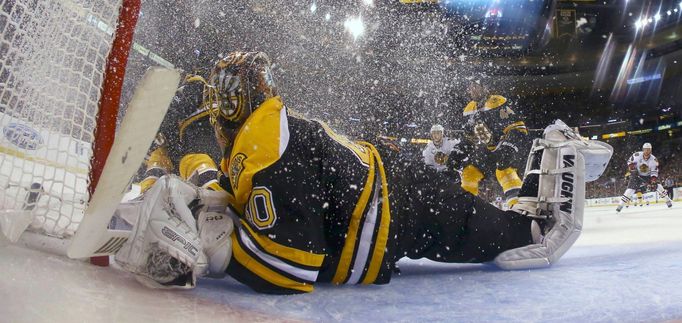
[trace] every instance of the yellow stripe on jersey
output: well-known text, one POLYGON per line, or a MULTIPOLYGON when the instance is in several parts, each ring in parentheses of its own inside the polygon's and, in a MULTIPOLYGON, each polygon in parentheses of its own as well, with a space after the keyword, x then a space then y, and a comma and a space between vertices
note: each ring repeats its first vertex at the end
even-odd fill
POLYGON ((496 177, 498 182, 502 188, 505 193, 513 189, 520 189, 522 185, 522 181, 519 177, 517 173, 517 168, 510 167, 502 170, 498 169, 496 171, 496 177))
POLYGON ((188 180, 195 172, 200 173, 206 170, 213 170, 217 171, 217 167, 215 163, 208 154, 191 153, 186 155, 181 158, 179 165, 179 171, 180 175, 183 180, 188 180))
POLYGON ((503 133, 506 135, 509 131, 514 130, 518 131, 525 134, 528 134, 528 130, 523 121, 519 121, 509 125, 503 129, 503 133))
POLYGON ((179 136, 180 140, 184 140, 184 133, 187 127, 193 123, 194 122, 200 119, 209 117, 210 113, 211 112, 207 109, 206 109, 192 115, 185 119, 180 123, 179 130, 179 136))
POLYGON ((150 176, 148 177, 147 177, 139 183, 141 192, 145 192, 155 184, 158 179, 158 177, 150 176))
POLYGON ((373 284, 377 277, 383 261, 386 249, 386 246, 388 239, 390 220, 390 208, 388 196, 388 188, 386 176, 383 163, 379 154, 375 147, 369 144, 365 144, 376 158, 381 179, 382 195, 382 202, 381 221, 379 226, 378 235, 375 241, 375 245, 368 270, 367 274, 362 282, 364 284, 373 284))
POLYGON ((507 102, 507 100, 505 97, 498 95, 491 95, 486 101, 483 108, 483 111, 486 111, 495 109, 501 106, 507 102))
POLYGON ((205 188, 210 189, 214 191, 224 191, 224 189, 222 188, 217 180, 216 180, 208 183, 201 187, 205 188))
MULTIPOLYGON (((505 104, 508 100, 504 97, 499 95, 491 95, 486 101, 483 106, 480 110, 483 111, 487 111, 495 109, 505 104)), ((463 116, 469 116, 474 114, 479 111, 478 102, 474 101, 470 101, 465 107, 463 111, 463 116)))
POLYGON ((465 107, 463 111, 463 115, 465 116, 469 116, 473 114, 477 111, 477 102, 475 101, 470 101, 465 107))
POLYGON ((236 236, 236 231, 231 234, 233 250, 233 258, 250 271, 261 278, 273 284, 284 288, 302 291, 305 292, 309 292, 313 291, 313 286, 309 284, 304 283, 293 280, 278 273, 265 266, 258 261, 252 258, 241 246, 236 236))
POLYGON ((250 236, 254 238, 255 242, 267 252, 278 257, 291 261, 295 263, 311 267, 319 268, 322 265, 325 255, 321 254, 317 254, 285 246, 277 243, 273 241, 266 236, 254 232, 244 220, 240 219, 242 227, 246 228, 250 235, 250 236))
POLYGON ((370 153, 368 149, 361 144, 352 141, 346 137, 335 132, 323 121, 316 120, 323 128, 329 137, 343 146, 352 151, 355 156, 366 166, 370 164, 370 153))
POLYGON ((173 166, 172 162, 168 156, 167 150, 163 147, 159 147, 150 153, 149 157, 146 162, 146 169, 156 168, 160 168, 166 170, 164 171, 170 172, 173 170, 173 166))
POLYGON ((265 101, 250 115, 240 129, 235 138, 229 161, 223 160, 220 168, 229 179, 235 199, 234 206, 240 214, 244 214, 245 206, 249 199, 252 189, 252 179, 255 174, 276 162, 284 151, 288 143, 288 124, 286 118, 286 111, 279 97, 274 97, 265 101))
POLYGON ((372 192, 372 188, 374 184, 375 170, 373 154, 369 154, 368 159, 369 170, 366 182, 361 193, 358 201, 352 213, 349 226, 337 269, 332 281, 334 284, 343 284, 347 279, 352 260, 356 250, 355 246, 356 244, 359 229, 364 213, 372 192))

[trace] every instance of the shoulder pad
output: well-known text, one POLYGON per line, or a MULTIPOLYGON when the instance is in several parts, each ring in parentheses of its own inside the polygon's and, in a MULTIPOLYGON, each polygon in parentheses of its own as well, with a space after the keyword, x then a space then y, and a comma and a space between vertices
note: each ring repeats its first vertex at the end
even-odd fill
POLYGON ((499 107, 503 105, 508 101, 505 97, 498 95, 491 95, 486 102, 484 108, 484 110, 491 110, 499 107))
POLYGON ((470 101, 465 107, 463 111, 463 116, 469 116, 474 114, 477 110, 477 102, 475 101, 470 101))

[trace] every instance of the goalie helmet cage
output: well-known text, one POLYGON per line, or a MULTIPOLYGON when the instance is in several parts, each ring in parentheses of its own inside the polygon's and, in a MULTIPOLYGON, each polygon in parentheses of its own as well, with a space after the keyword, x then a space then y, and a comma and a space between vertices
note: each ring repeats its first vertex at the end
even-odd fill
MULTIPOLYGON (((140 0, 0 0, 0 113, 0 125, 2 132, 0 140, 0 215, 6 221, 12 217, 25 216, 32 221, 20 241, 30 247, 65 255, 70 241, 78 228, 89 200, 96 187, 115 135, 121 93, 127 62, 140 9, 140 0)), ((95 264, 108 265, 108 257, 95 257, 90 260, 95 264)))

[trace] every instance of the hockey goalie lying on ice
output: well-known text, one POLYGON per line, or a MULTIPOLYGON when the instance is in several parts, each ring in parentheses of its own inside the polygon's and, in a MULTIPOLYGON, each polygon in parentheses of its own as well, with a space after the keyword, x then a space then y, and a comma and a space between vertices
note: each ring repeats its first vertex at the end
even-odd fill
POLYGON ((389 149, 366 142, 352 141, 336 133, 323 122, 295 116, 284 105, 276 89, 266 54, 236 52, 217 62, 206 87, 205 98, 212 107, 211 120, 224 152, 220 167, 226 177, 221 180, 222 192, 199 188, 172 176, 161 177, 144 195, 144 201, 131 209, 138 220, 126 245, 115 256, 116 261, 144 284, 152 287, 189 288, 195 285, 197 276, 222 277, 229 275, 259 292, 282 294, 312 292, 315 282, 331 282, 335 284, 385 284, 389 282, 397 261, 404 257, 463 263, 493 262, 504 270, 545 267, 557 261, 578 238, 582 225, 585 182, 599 178, 611 156, 613 148, 601 142, 583 140, 560 121, 546 129, 543 138, 534 141, 518 203, 509 211, 502 211, 466 192, 449 180, 435 181, 416 177, 401 158, 389 149))

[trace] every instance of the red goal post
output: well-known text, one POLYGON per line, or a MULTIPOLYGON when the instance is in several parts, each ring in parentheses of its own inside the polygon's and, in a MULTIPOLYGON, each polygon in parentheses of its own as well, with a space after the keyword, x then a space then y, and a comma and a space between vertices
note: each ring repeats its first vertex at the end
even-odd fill
MULTIPOLYGON (((3 132, 0 141, 0 226, 18 217, 30 217, 31 221, 21 238, 23 244, 64 254, 70 239, 77 229, 90 198, 96 189, 101 173, 115 137, 122 89, 126 66, 141 5, 140 0, 52 0, 48 1, 0 0, 0 126, 3 132)), ((108 256, 92 260, 98 264, 108 265, 108 256)))
MULTIPOLYGON (((137 22, 141 5, 140 0, 122 0, 119 17, 111 50, 107 59, 97 118, 97 125, 94 132, 94 146, 102 149, 96 149, 93 155, 91 163, 90 182, 88 189, 91 197, 96 188, 115 136, 118 113, 125 71, 129 53, 132 45, 134 32, 137 22)), ((91 257, 91 263, 100 266, 109 266, 109 256, 91 257)))

